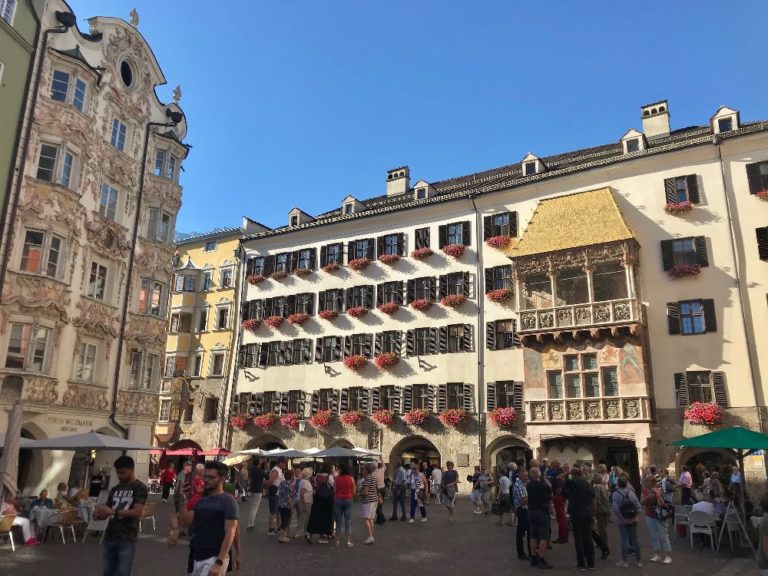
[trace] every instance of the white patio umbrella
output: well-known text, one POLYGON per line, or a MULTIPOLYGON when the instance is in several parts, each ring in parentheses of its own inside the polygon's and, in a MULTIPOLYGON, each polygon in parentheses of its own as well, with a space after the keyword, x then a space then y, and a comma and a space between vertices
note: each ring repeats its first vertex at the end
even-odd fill
POLYGON ((17 483, 18 467, 18 461, 21 429, 22 425, 22 407, 19 401, 13 407, 9 415, 8 428, 3 446, 3 453, 0 457, 0 502, 4 501, 5 493, 9 493, 15 496, 18 489, 17 483))
POLYGON ((222 461, 225 465, 232 466, 244 462, 252 458, 265 455, 267 452, 258 448, 253 449, 248 449, 234 452, 225 457, 222 461))
POLYGON ((87 433, 65 436, 30 442, 25 448, 34 449, 70 450, 74 451, 81 450, 151 450, 152 446, 121 438, 91 431, 87 433))
POLYGON ((277 449, 271 450, 266 453, 267 456, 272 457, 296 458, 307 457, 308 455, 306 452, 295 449, 289 448, 287 449, 277 449))
MULTIPOLYGON (((21 437, 19 439, 19 448, 27 448, 29 444, 34 441, 21 437)), ((6 440, 6 434, 1 432, 0 433, 0 448, 4 448, 6 440)))
POLYGON ((381 456, 381 452, 358 447, 353 447, 352 450, 359 453, 362 456, 370 456, 372 457, 377 456, 381 456))
POLYGON ((357 457, 357 458, 365 456, 364 454, 353 449, 341 447, 332 447, 320 451, 312 455, 315 458, 350 458, 357 457))

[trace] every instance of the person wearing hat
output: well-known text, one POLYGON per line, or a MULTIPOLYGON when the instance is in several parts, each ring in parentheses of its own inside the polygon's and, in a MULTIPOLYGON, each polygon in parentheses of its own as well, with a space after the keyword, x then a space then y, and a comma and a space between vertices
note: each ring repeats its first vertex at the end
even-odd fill
POLYGON ((296 492, 299 496, 296 504, 297 512, 297 528, 293 539, 299 539, 307 536, 307 527, 312 506, 314 493, 310 479, 312 478, 313 472, 312 467, 306 467, 301 470, 300 480, 298 479, 296 492))

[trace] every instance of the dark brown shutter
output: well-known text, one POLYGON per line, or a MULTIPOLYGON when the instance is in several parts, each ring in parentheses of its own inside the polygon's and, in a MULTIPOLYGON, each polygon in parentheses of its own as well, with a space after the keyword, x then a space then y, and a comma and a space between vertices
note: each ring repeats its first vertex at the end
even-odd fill
POLYGON ((364 287, 365 293, 365 307, 369 308, 369 309, 373 308, 374 302, 374 285, 368 285, 364 287))
MULTIPOLYGON (((347 244, 347 263, 355 258, 354 246, 355 242, 350 240, 347 244)), ((340 265, 343 262, 339 262, 340 265)))
POLYGON ((462 274, 462 295, 468 298, 470 294, 470 283, 469 272, 465 271, 462 274))
POLYGON ((492 236, 493 236, 493 216, 485 216, 483 222, 483 239, 486 240, 492 236))
POLYGON ((746 169, 747 175, 750 194, 755 194, 763 189, 762 184, 762 180, 760 172, 760 163, 755 163, 746 165, 746 169))
POLYGON ((239 349, 237 358, 238 366, 239 367, 246 366, 245 360, 246 354, 246 346, 242 345, 239 349))
POLYGON ((487 295, 487 293, 494 289, 495 284, 494 283, 494 268, 485 268, 485 282, 484 291, 487 295))
POLYGON ((334 359, 337 361, 342 360, 342 336, 337 336, 339 337, 335 337, 334 344, 334 359))
POLYGON ((702 267, 707 267, 709 263, 706 244, 706 238, 702 236, 698 236, 694 238, 696 251, 697 255, 697 263, 702 267))
POLYGON ((431 411, 435 411, 436 405, 436 385, 427 385, 427 409, 431 411))
POLYGON ((397 233, 397 254, 400 256, 404 256, 406 252, 406 237, 404 233, 397 233))
POLYGON ((346 412, 349 407, 349 389, 346 388, 341 390, 340 408, 341 412, 346 412))
MULTIPOLYGON (((264 407, 264 393, 257 393, 252 395, 253 403, 253 410, 251 413, 259 414, 263 413, 264 407)), ((271 406, 270 409, 271 412, 271 406)))
POLYGON ((515 211, 510 213, 510 236, 515 237, 517 236, 517 212, 515 211))
POLYGON ((438 229, 439 235, 439 248, 442 249, 447 243, 447 225, 440 225, 438 229))
POLYGON ((262 343, 259 345, 258 356, 258 366, 267 366, 268 359, 269 343, 262 343))
POLYGON ((416 230, 415 235, 415 248, 426 248, 430 247, 430 228, 422 228, 416 230))
POLYGON ((315 362, 319 364, 323 362, 323 339, 324 338, 320 337, 316 339, 315 346, 315 362))
POLYGON ((294 341, 283 341, 280 346, 280 351, 282 354, 282 362, 278 363, 285 365, 289 365, 293 364, 293 357, 294 341))
POLYGON ((401 387, 396 387, 395 385, 394 389, 394 393, 392 401, 393 411, 399 414, 403 413, 402 412, 403 396, 403 391, 401 387))
POLYGON ((304 295, 307 297, 308 304, 307 313, 311 315, 315 314, 314 303, 314 294, 312 293, 308 293, 304 295))
POLYGON ((396 284, 395 298, 395 302, 399 305, 403 305, 403 282, 401 281, 397 281, 396 284))
POLYGON ((438 332, 439 332, 438 328, 431 327, 427 330, 429 330, 429 354, 437 354, 439 349, 439 336, 438 332))
POLYGON ((332 413, 337 414, 339 413, 340 389, 335 389, 332 393, 331 409, 332 413))
POLYGON ((486 348, 489 350, 496 350, 497 343, 496 342, 496 337, 495 322, 488 322, 486 325, 486 348))
POLYGON ((375 336, 374 354, 377 356, 381 354, 382 346, 383 333, 376 333, 375 336))
POLYGON ((376 296, 376 303, 377 307, 380 306, 383 302, 383 290, 386 283, 381 283, 377 285, 376 296))
POLYGON ((471 352, 473 348, 472 335, 472 324, 464 324, 463 326, 462 347, 462 351, 471 352))
POLYGON ((385 245, 386 245, 384 236, 376 238, 377 253, 377 257, 378 257, 382 256, 385 252, 385 245))
POLYGON ((403 403, 402 401, 403 409, 403 413, 411 411, 412 407, 413 389, 413 385, 408 385, 404 387, 403 394, 403 403))
POLYGON ((289 295, 286 299, 286 304, 284 308, 284 316, 286 317, 292 314, 296 311, 296 299, 297 299, 296 295, 289 295))
POLYGON ((242 321, 244 321, 250 319, 250 317, 251 301, 247 301, 243 304, 241 316, 242 321))
POLYGON ((354 304, 354 289, 355 288, 351 287, 346 289, 346 309, 348 309, 352 308, 354 304))
POLYGON ((768 260, 768 227, 756 228, 757 245, 758 247, 758 252, 760 260, 768 260))
POLYGON ((312 392, 311 411, 311 415, 315 415, 318 411, 319 407, 319 392, 320 391, 316 390, 312 392))
POLYGON ((300 251, 296 251, 288 253, 288 271, 294 271, 298 267, 299 255, 300 251))
POLYGON ((364 414, 371 414, 370 408, 371 404, 371 389, 362 388, 361 392, 360 405, 361 409, 364 414))
POLYGON ((415 280, 409 279, 407 282, 407 288, 406 290, 407 294, 406 303, 410 304, 414 300, 415 292, 415 280))
POLYGON ((372 334, 364 334, 364 340, 363 353, 367 358, 371 358, 372 346, 372 342, 373 338, 372 334))
POLYGON ((375 242, 374 238, 370 238, 368 239, 367 240, 367 250, 366 257, 371 260, 375 259, 374 248, 375 242))
POLYGON ((371 408, 372 412, 378 411, 380 407, 381 389, 380 387, 376 387, 371 390, 371 408))
POLYGON ((437 411, 440 412, 447 410, 447 385, 445 384, 438 385, 437 398, 437 411))
POLYGON ((316 268, 316 260, 317 252, 316 248, 312 248, 310 249, 309 258, 309 265, 310 269, 315 270, 316 268))
POLYGON ((679 305, 676 301, 672 303, 667 303, 668 330, 669 334, 680 334, 681 330, 681 325, 679 311, 679 305))
POLYGON ((675 178, 669 178, 664 180, 665 196, 667 203, 671 203, 675 204, 678 203, 677 188, 676 190, 675 178))
POLYGON ((462 223, 462 237, 463 245, 468 246, 472 245, 470 234, 470 221, 466 221, 462 223))
POLYGON ((415 356, 415 330, 411 329, 406 332, 406 356, 415 356))
POLYGON ((474 384, 464 383, 463 388, 462 395, 463 409, 468 412, 472 412, 474 401, 473 403, 474 391, 474 384))
POLYGON ((448 327, 444 326, 439 328, 439 336, 438 349, 439 353, 446 353, 448 349, 447 340, 448 342, 448 327))
POLYGON ((666 271, 670 269, 674 266, 674 262, 672 250, 672 240, 662 240, 660 244, 661 246, 662 258, 663 270, 666 271))
POLYGON ((448 275, 439 275, 439 298, 443 298, 447 293, 448 275))
POLYGON ((689 396, 687 382, 685 373, 675 373, 674 378, 675 386, 675 390, 679 407, 687 407, 689 404, 689 396))
POLYGON ((525 415, 524 413, 523 392, 523 381, 515 381, 513 384, 513 392, 514 394, 513 399, 514 407, 516 410, 518 419, 523 419, 525 415))
POLYGON ((726 378, 724 372, 716 371, 711 374, 712 378, 715 402, 722 407, 728 407, 727 395, 726 378))
POLYGON ((429 280, 430 283, 429 298, 432 302, 436 300, 437 288, 437 279, 434 277, 430 277, 429 280))
POLYGON ((326 310, 326 291, 321 291, 318 295, 318 311, 322 311, 326 310))
POLYGON ((702 302, 705 324, 705 331, 709 333, 710 332, 717 332, 717 325, 715 307, 713 299, 703 299, 702 302))
POLYGON ((323 245, 325 246, 321 246, 320 251, 320 261, 319 263, 320 267, 324 267, 327 263, 327 246, 323 245))
POLYGON ((486 398, 486 406, 488 412, 496 408, 496 383, 494 382, 487 383, 486 398))
POLYGON ((699 193, 698 178, 696 174, 686 176, 686 182, 688 194, 688 197, 691 203, 696 204, 700 203, 700 195, 699 193))
POLYGON ((353 336, 348 336, 344 337, 344 357, 348 357, 351 356, 352 345, 353 341, 353 336))
POLYGON ((394 353, 399 356, 401 355, 402 343, 402 333, 401 331, 397 331, 394 338, 394 353))

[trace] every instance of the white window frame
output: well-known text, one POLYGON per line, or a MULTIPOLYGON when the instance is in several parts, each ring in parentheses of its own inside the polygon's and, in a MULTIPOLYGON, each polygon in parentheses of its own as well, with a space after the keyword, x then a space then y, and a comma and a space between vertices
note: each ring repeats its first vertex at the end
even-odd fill
POLYGON ((13 26, 13 22, 15 17, 16 10, 19 0, 0 0, 0 18, 8 23, 8 25, 13 26), (4 14, 9 11, 8 7, 10 4, 10 13, 7 19, 4 14))
POLYGON ((205 242, 203 251, 207 253, 210 252, 214 252, 218 249, 218 244, 216 240, 210 240, 205 242), (208 246, 212 244, 213 245, 210 249, 208 246))
POLYGON ((217 305, 216 307, 215 326, 214 330, 222 331, 231 329, 230 328, 232 320, 231 315, 231 307, 230 303, 225 305, 217 305), (223 327, 220 326, 220 319, 221 315, 225 310, 227 315, 226 325, 223 327))
POLYGON ((206 332, 208 329, 208 307, 202 307, 197 310, 195 316, 194 333, 206 332), (204 317, 203 327, 201 328, 202 317, 204 317))
POLYGON ((23 236, 21 244, 21 253, 19 261, 19 271, 29 274, 35 274, 60 280, 64 277, 67 244, 64 236, 48 231, 32 227, 23 229, 23 236), (27 246, 27 235, 30 233, 38 233, 43 235, 43 238, 40 250, 39 269, 35 271, 26 269, 24 263, 27 246), (60 244, 56 265, 56 269, 53 275, 49 274, 48 267, 50 263, 51 251, 51 247, 54 239, 59 240, 60 244))
POLYGON ((213 290, 213 273, 211 269, 203 270, 201 281, 201 291, 205 292, 213 290))
POLYGON ((130 384, 132 389, 139 390, 156 390, 159 355, 148 352, 146 350, 134 349, 132 352, 131 361, 130 384), (136 366, 134 360, 138 355, 138 366, 136 366))
POLYGON ((90 384, 94 383, 95 376, 99 368, 99 344, 91 340, 82 340, 76 354, 73 375, 73 380, 90 384), (93 351, 89 377, 84 377, 84 372, 85 368, 84 361, 90 356, 89 351, 93 351))
POLYGON ((192 364, 190 376, 195 378, 202 377, 205 358, 205 351, 198 351, 193 355, 192 360, 192 364))
POLYGON ((80 160, 78 151, 63 142, 42 141, 38 149, 37 160, 37 166, 35 174, 35 179, 45 182, 62 186, 71 190, 76 190, 79 173, 80 160), (53 167, 43 169, 51 173, 51 178, 41 178, 40 175, 42 154, 44 145, 56 149, 56 154, 53 160, 53 167), (70 160, 68 167, 65 159, 68 155, 70 160))
POLYGON ((153 277, 147 277, 143 276, 139 278, 139 290, 137 296, 136 309, 138 313, 150 315, 157 317, 164 317, 164 311, 167 294, 167 289, 166 284, 153 277), (156 310, 153 309, 152 296, 153 298, 156 286, 160 286, 160 296, 156 310), (147 297, 143 309, 141 303, 141 294, 143 293, 145 284, 147 284, 147 297))
POLYGON ((128 137, 128 126, 118 118, 114 117, 112 121, 110 137, 110 145, 124 153, 128 137))
MULTIPOLYGON (((110 303, 111 283, 111 278, 112 276, 110 263, 99 258, 91 258, 91 266, 87 269, 88 278, 88 282, 86 286, 86 296, 95 300, 107 303, 110 303), (94 263, 98 266, 106 269, 106 277, 105 277, 102 297, 97 296, 91 279, 94 263)), ((97 268, 97 279, 99 270, 97 268)))
POLYGON ((146 238, 150 240, 170 244, 173 238, 174 222, 174 214, 153 206, 147 208, 147 215, 146 238), (162 222, 166 216, 168 220, 168 225, 164 235, 162 232, 162 222))
POLYGON ((221 267, 219 274, 219 287, 222 289, 229 289, 233 288, 234 276, 234 267, 232 266, 221 267), (229 283, 226 285, 224 281, 225 273, 229 273, 229 283))
POLYGON ((50 358, 52 346, 52 337, 54 328, 48 325, 26 320, 11 320, 7 327, 7 338, 5 344, 5 358, 3 364, 5 370, 29 372, 44 374, 48 373, 50 369, 50 358), (43 344, 42 358, 39 369, 34 367, 34 362, 38 345, 39 329, 46 329, 45 340, 43 344), (21 354, 10 354, 13 332, 18 325, 22 330, 20 342, 21 346, 21 354), (9 355, 17 358, 21 358, 23 363, 22 367, 14 366, 8 366, 9 355), (29 331, 25 336, 23 332, 26 327, 29 331))
POLYGON ((156 177, 167 179, 176 182, 178 178, 178 174, 180 159, 177 155, 173 154, 169 149, 161 148, 157 148, 155 151, 155 160, 152 172, 152 174, 156 177))
POLYGON ((99 198, 98 211, 102 216, 115 222, 118 222, 118 208, 120 201, 120 194, 119 190, 108 183, 103 182, 100 189, 99 198), (112 197, 114 197, 114 207, 110 209, 110 206, 112 197))
POLYGON ((69 105, 84 114, 88 103, 89 89, 89 83, 77 74, 72 69, 64 68, 55 68, 53 72, 51 82, 49 94, 49 98, 54 101, 69 105), (54 84, 57 80, 55 78, 56 73, 66 74, 68 77, 63 100, 58 98, 54 98, 54 84), (78 90, 78 83, 82 83, 83 87, 82 108, 76 104, 75 97, 78 90))
POLYGON ((210 352, 209 371, 209 377, 223 377, 226 373, 226 367, 227 355, 226 351, 219 350, 215 350, 210 352), (221 373, 216 373, 214 368, 216 363, 216 358, 221 357, 221 373))
POLYGON ((158 422, 169 422, 170 418, 171 403, 171 399, 160 399, 159 405, 158 422))

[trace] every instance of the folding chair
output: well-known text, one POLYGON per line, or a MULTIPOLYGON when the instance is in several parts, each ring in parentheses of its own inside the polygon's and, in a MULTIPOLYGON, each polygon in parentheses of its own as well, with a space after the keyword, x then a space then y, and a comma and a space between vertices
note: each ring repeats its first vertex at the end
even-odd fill
POLYGON ((139 520, 139 531, 142 532, 143 521, 151 519, 153 526, 153 532, 157 531, 156 530, 155 515, 155 510, 156 502, 149 502, 149 501, 145 503, 142 514, 139 520))
POLYGON ((716 521, 716 517, 705 512, 697 511, 692 511, 689 516, 689 535, 691 548, 693 548, 693 540, 694 534, 701 534, 709 536, 712 550, 716 550, 716 537, 715 533, 716 521))
POLYGON ((13 552, 15 552, 15 546, 13 534, 12 530, 16 515, 9 515, 0 517, 0 538, 8 538, 13 552))

